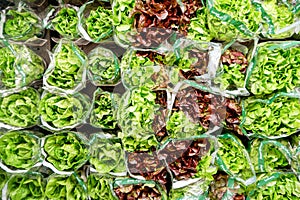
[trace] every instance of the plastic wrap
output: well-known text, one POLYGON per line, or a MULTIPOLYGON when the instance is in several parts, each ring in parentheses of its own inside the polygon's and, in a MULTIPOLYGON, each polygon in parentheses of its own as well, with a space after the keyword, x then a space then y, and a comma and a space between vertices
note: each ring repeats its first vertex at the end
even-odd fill
POLYGON ((96 86, 109 86, 117 84, 120 80, 121 76, 119 61, 116 55, 110 50, 99 46, 92 50, 88 55, 88 76, 92 83, 96 86))
POLYGON ((45 158, 43 165, 48 167, 58 174, 66 174, 68 175, 77 170, 86 163, 89 158, 90 153, 89 148, 88 140, 81 134, 77 132, 66 131, 62 132, 59 132, 52 135, 49 135, 43 138, 43 154, 45 158), (60 154, 56 153, 60 151, 60 154))
POLYGON ((0 112, 0 127, 4 129, 16 130, 17 129, 28 128, 38 124, 39 122, 39 113, 38 109, 40 101, 40 95, 35 89, 28 87, 29 88, 24 88, 13 91, 15 92, 6 93, 2 93, 0 97, 0 103, 1 107, 0 112))
POLYGON ((80 93, 76 93, 72 95, 52 93, 44 91, 43 96, 42 94, 39 110, 41 121, 41 126, 45 128, 50 130, 57 131, 65 129, 71 129, 85 122, 90 112, 91 107, 90 105, 89 98, 85 95, 80 93))
POLYGON ((108 38, 108 37, 112 36, 113 32, 112 19, 112 10, 108 8, 103 4, 99 3, 99 1, 89 1, 81 6, 78 13, 79 17, 79 21, 78 28, 83 38, 87 40, 92 42, 96 42, 96 43, 108 38))
POLYGON ((73 42, 66 40, 62 39, 56 46, 51 57, 51 61, 43 77, 43 84, 48 90, 62 92, 70 94, 80 90, 85 86, 86 80, 86 72, 87 58, 84 52, 77 47, 73 42))
POLYGON ((89 161, 92 167, 90 172, 97 172, 101 174, 108 174, 120 176, 125 176, 126 174, 125 157, 124 152, 121 141, 119 138, 106 134, 99 134, 101 133, 93 135, 93 136, 90 142, 90 156, 89 161))

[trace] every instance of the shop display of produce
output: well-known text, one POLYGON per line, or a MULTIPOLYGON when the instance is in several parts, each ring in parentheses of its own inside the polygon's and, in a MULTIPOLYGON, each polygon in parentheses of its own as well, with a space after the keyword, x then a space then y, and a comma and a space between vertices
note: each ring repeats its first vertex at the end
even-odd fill
POLYGON ((300 0, 77 0, 2 0, 0 6, 0 197, 4 200, 46 200, 54 199, 82 200, 300 200, 300 6, 300 0))

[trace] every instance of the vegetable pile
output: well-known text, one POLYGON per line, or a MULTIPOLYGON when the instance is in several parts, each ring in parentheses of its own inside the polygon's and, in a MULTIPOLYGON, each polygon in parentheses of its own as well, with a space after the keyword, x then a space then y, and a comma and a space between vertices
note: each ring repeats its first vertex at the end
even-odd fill
POLYGON ((0 6, 0 87, 0 198, 11 200, 31 199, 110 200, 277 200, 285 199, 300 200, 300 36, 300 0, 168 0, 104 0, 72 1, 66 0, 50 1, 30 0, 6 3, 2 0, 0 6))

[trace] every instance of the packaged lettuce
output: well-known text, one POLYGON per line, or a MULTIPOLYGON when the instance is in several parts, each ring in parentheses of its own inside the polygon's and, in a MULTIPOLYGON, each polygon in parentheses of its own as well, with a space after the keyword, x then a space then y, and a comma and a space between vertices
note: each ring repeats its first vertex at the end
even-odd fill
POLYGON ((252 0, 236 0, 232 1, 216 0, 207 0, 207 4, 208 14, 207 16, 209 32, 214 39, 221 41, 231 41, 232 39, 245 40, 255 37, 259 34, 261 27, 261 14, 252 3, 252 0))
POLYGON ((39 112, 38 108, 40 101, 40 95, 35 89, 27 87, 29 88, 24 88, 16 90, 12 93, 2 93, 0 97, 0 127, 8 129, 18 129, 31 127, 38 124, 39 119, 39 112))
POLYGON ((263 19, 263 28, 262 35, 267 38, 272 39, 282 39, 291 37, 294 33, 295 32, 295 28, 300 25, 300 23, 296 14, 296 13, 300 11, 300 7, 295 5, 293 5, 294 0, 263 0, 259 3, 261 4, 256 4, 261 6, 260 8, 262 13, 263 19))
POLYGON ((85 39, 92 42, 99 42, 113 35, 112 14, 112 10, 105 5, 104 2, 103 2, 95 0, 94 1, 90 1, 86 3, 81 6, 78 12, 79 20, 78 28, 80 32, 80 33, 83 37, 85 39))
POLYGON ((31 131, 20 130, 18 131, 14 131, 6 133, 0 137, 0 155, 1 163, 5 165, 0 166, 8 171, 17 171, 21 170, 26 171, 30 169, 35 166, 39 166, 43 160, 41 153, 41 143, 40 139, 35 132, 31 131))
POLYGON ((219 170, 224 171, 234 179, 239 182, 246 186, 253 184, 256 180, 256 175, 251 161, 249 155, 244 146, 238 138, 232 135, 227 133, 228 134, 220 135, 218 137, 218 146, 219 146, 216 159, 219 170))
POLYGON ((299 112, 300 114, 299 94, 295 93, 278 93, 267 99, 257 99, 253 97, 247 99, 242 102, 242 107, 243 111, 241 119, 242 119, 241 125, 243 133, 246 135, 254 137, 259 137, 271 139, 276 139, 286 137, 291 135, 297 132, 300 127, 299 119, 300 119, 299 112))
POLYGON ((43 36, 43 32, 42 21, 25 3, 21 2, 20 1, 16 7, 9 7, 5 10, 3 11, 1 16, 1 20, 3 24, 3 33, 0 33, 1 34, 7 39, 18 41, 23 41, 36 37, 41 37, 43 36))
POLYGON ((55 9, 51 9, 47 16, 44 20, 46 25, 46 28, 51 29, 49 28, 53 29, 58 32, 61 36, 62 37, 66 38, 73 39, 79 38, 79 32, 77 27, 79 22, 79 19, 77 13, 79 9, 78 7, 65 4, 55 9))
POLYGON ((223 172, 219 172, 215 175, 214 176, 214 180, 211 182, 210 187, 208 192, 208 196, 210 200, 222 200, 226 199, 239 200, 245 200, 246 193, 243 187, 231 177, 223 172))
POLYGON ((87 178, 87 182, 88 194, 91 199, 92 200, 103 200, 101 199, 113 200, 117 198, 113 195, 113 193, 111 189, 111 185, 113 182, 113 178, 110 176, 106 176, 95 173, 90 173, 87 178))
POLYGON ((12 90, 16 88, 20 88, 29 84, 36 80, 41 79, 44 71, 45 64, 44 60, 25 45, 19 45, 11 43, 5 40, 2 40, 3 46, 0 47, 0 90, 12 90))
POLYGON ((90 156, 89 161, 93 168, 99 173, 103 174, 110 173, 114 175, 118 175, 118 174, 122 175, 126 175, 125 158, 124 152, 121 141, 120 139, 107 134, 95 134, 92 138, 90 142, 90 156))
POLYGON ((274 173, 260 174, 258 177, 258 181, 256 185, 256 188, 249 192, 248 197, 247 195, 247 200, 253 200, 274 199, 285 199, 296 200, 300 198, 300 183, 295 174, 291 173, 281 173, 278 172, 274 173))
POLYGON ((118 106, 117 117, 118 124, 122 130, 118 135, 122 140, 123 145, 125 150, 129 152, 140 151, 148 151, 156 147, 159 141, 160 141, 166 136, 166 132, 165 128, 166 124, 167 102, 167 91, 163 90, 152 91, 148 88, 143 86, 144 87, 137 87, 130 91, 128 91, 122 96, 118 106))
POLYGON ((163 200, 167 200, 167 196, 165 191, 161 189, 160 185, 154 181, 138 180, 129 178, 125 178, 123 179, 117 179, 113 182, 113 186, 114 194, 118 199, 129 199, 133 197, 136 199, 141 199, 143 198, 148 199, 163 200))
POLYGON ((287 171, 291 171, 291 165, 292 153, 289 149, 288 142, 285 140, 277 140, 279 141, 271 140, 264 140, 256 139, 251 142, 251 144, 250 157, 256 171, 259 172, 273 172, 280 171, 284 172, 287 171))
POLYGON ((62 175, 54 174, 48 177, 45 192, 47 198, 50 199, 55 199, 86 200, 87 198, 87 188, 82 179, 75 173, 74 173, 70 175, 62 175))
POLYGON ((300 84, 299 73, 300 75, 300 65, 298 60, 298 56, 300 51, 300 41, 275 41, 273 42, 266 42, 260 43, 257 47, 256 52, 248 68, 246 82, 246 86, 249 91, 255 95, 260 96, 266 95, 278 92, 291 92, 295 90, 300 84))
POLYGON ((108 86, 117 84, 120 80, 121 76, 119 64, 119 61, 116 55, 110 50, 99 46, 92 50, 88 55, 88 76, 92 83, 96 86, 108 86))
POLYGON ((52 55, 52 59, 47 69, 43 78, 43 83, 46 88, 53 90, 55 90, 66 93, 73 93, 80 90, 84 87, 86 80, 86 70, 87 58, 84 52, 77 47, 73 42, 66 40, 62 39, 55 47, 52 55))
POLYGON ((64 129, 71 129, 84 122, 88 116, 90 111, 90 105, 89 98, 85 95, 80 93, 76 93, 72 95, 65 94, 51 93, 44 90, 41 100, 38 110, 39 110, 41 121, 42 126, 48 129, 56 131, 64 129))
POLYGON ((39 200, 43 200, 46 198, 45 195, 45 191, 46 183, 42 175, 38 173, 34 172, 29 172, 31 173, 22 174, 18 174, 12 175, 10 179, 8 180, 7 191, 7 196, 9 200, 32 199, 39 200))
POLYGON ((116 114, 117 105, 116 101, 119 99, 119 95, 115 93, 111 93, 106 91, 104 91, 99 88, 94 92, 93 99, 93 103, 90 120, 90 124, 95 127, 105 129, 114 129, 117 127, 117 123, 116 114))
POLYGON ((89 157, 89 148, 87 139, 82 135, 77 132, 66 131, 62 132, 59 132, 52 135, 46 136, 44 140, 43 150, 44 150, 47 163, 44 162, 44 165, 46 165, 55 171, 75 171, 79 168, 86 163, 89 157))

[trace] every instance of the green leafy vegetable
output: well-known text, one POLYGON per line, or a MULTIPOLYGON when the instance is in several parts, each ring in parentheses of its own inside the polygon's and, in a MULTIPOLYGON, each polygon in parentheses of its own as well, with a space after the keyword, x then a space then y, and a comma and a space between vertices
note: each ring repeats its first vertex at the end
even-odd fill
POLYGON ((117 124, 115 113, 115 109, 113 108, 117 105, 112 105, 114 104, 112 98, 117 98, 117 94, 106 92, 103 91, 98 89, 94 94, 94 104, 93 109, 91 113, 91 117, 90 121, 92 125, 96 127, 108 129, 112 129, 116 128, 117 124))
POLYGON ((32 126, 37 124, 38 122, 39 113, 38 108, 40 100, 40 97, 38 93, 35 89, 31 88, 27 88, 18 92, 4 96, 0 97, 0 122, 2 122, 8 125, 17 127, 21 127, 23 128, 32 126))
POLYGON ((113 25, 115 28, 115 36, 119 39, 121 43, 125 43, 127 46, 129 42, 126 38, 126 33, 129 32, 132 26, 134 21, 134 17, 130 15, 130 13, 133 9, 135 6, 135 0, 116 0, 114 1, 113 10, 112 9, 113 13, 112 19, 113 25))
POLYGON ((46 80, 49 85, 59 88, 64 89, 74 90, 81 82, 85 80, 85 63, 87 59, 85 54, 75 44, 71 43, 65 43, 61 42, 56 48, 54 54, 54 61, 53 65, 54 69, 50 68, 46 73, 50 73, 49 74, 46 80))
POLYGON ((88 193, 92 200, 100 200, 104 199, 111 200, 115 199, 115 198, 112 193, 110 186, 110 185, 112 182, 113 181, 112 178, 102 176, 94 174, 92 174, 88 176, 87 185, 88 189, 88 193))
POLYGON ((29 169, 33 167, 37 162, 41 161, 41 152, 39 138, 35 137, 32 132, 24 131, 15 131, 4 134, 0 139, 0 157, 3 163, 9 166, 11 166, 17 169, 29 169))
POLYGON ((11 45, 9 46, 0 48, 0 58, 1 84, 8 88, 16 88, 24 86, 29 84, 35 80, 41 79, 44 71, 44 63, 43 59, 25 46, 11 45), (13 49, 11 51, 10 47, 13 49))
POLYGON ((41 115, 41 119, 47 123, 54 128, 62 128, 72 126, 82 122, 87 117, 88 103, 84 96, 78 93, 74 95, 63 95, 47 93, 42 97, 39 108, 39 111, 41 115))
POLYGON ((118 58, 116 56, 111 50, 100 47, 97 47, 90 52, 88 56, 89 61, 88 62, 88 68, 90 73, 89 76, 93 83, 93 84, 98 86, 101 85, 112 84, 116 84, 120 79, 120 71, 118 58))
POLYGON ((53 26, 53 27, 58 33, 64 37, 77 38, 79 35, 77 29, 78 19, 77 12, 74 8, 68 7, 64 7, 63 9, 62 7, 51 22, 53 26))
POLYGON ((146 150, 146 151, 157 144, 157 141, 154 134, 153 126, 153 120, 156 114, 158 114, 160 106, 155 103, 156 94, 149 89, 145 87, 141 87, 125 93, 120 102, 117 117, 118 122, 122 129, 122 131, 119 136, 122 138, 122 141, 126 150, 146 150))
POLYGON ((258 180, 257 186, 254 190, 250 192, 247 199, 251 200, 276 199, 281 199, 298 200, 300 197, 300 183, 295 175, 291 173, 273 173, 271 174, 261 174, 258 178, 259 182, 258 180))
POLYGON ((290 169, 289 159, 285 156, 291 156, 291 155, 283 153, 285 147, 286 149, 285 151, 290 152, 287 148, 288 142, 284 140, 278 141, 262 141, 258 139, 257 139, 253 141, 252 140, 250 155, 251 160, 254 165, 256 171, 265 172, 272 172, 280 170, 286 171, 290 169), (260 154, 262 154, 263 158, 263 160, 259 160, 260 154), (262 165, 264 169, 261 169, 260 165, 262 165), (276 144, 277 143, 279 145, 274 145, 274 143, 276 144), (262 148, 259 147, 263 144, 262 148))
POLYGON ((195 123, 187 117, 183 111, 179 111, 173 113, 170 118, 167 122, 166 128, 170 137, 173 138, 188 138, 195 135, 198 135, 205 132, 207 130, 205 129, 197 123, 195 123))
POLYGON ((45 141, 44 148, 47 155, 47 161, 54 165, 55 168, 61 171, 68 170, 75 170, 81 166, 87 161, 89 154, 87 145, 82 138, 78 136, 75 132, 61 132, 54 135, 48 136, 45 141))
POLYGON ((266 137, 282 137, 290 135, 296 132, 300 127, 300 108, 299 99, 281 96, 274 99, 267 103, 266 101, 253 100, 253 98, 250 98, 244 101, 244 105, 245 115, 243 116, 245 121, 242 126, 247 132, 257 134, 266 137))
POLYGON ((97 172, 104 174, 105 173, 114 172, 116 173, 121 172, 125 172, 126 170, 125 166, 124 153, 121 142, 119 139, 110 138, 106 138, 96 137, 94 141, 92 142, 90 150, 91 154, 90 160, 89 160, 92 165, 96 168, 97 172))
POLYGON ((71 176, 59 175, 54 175, 49 177, 46 187, 45 193, 47 198, 52 199, 59 199, 78 200, 84 200, 87 198, 87 194, 86 187, 84 184, 82 179, 78 177, 74 177, 77 175, 72 174, 71 176))
POLYGON ((85 22, 87 32, 91 38, 97 42, 110 36, 111 36, 112 32, 112 10, 106 9, 101 6, 100 6, 95 10, 91 10, 90 13, 85 22))
POLYGON ((258 59, 251 73, 249 80, 248 87, 251 92, 256 95, 262 95, 269 94, 273 93, 277 91, 285 91, 289 92, 293 90, 300 85, 300 62, 299 58, 300 50, 299 43, 295 42, 273 42, 268 42, 264 43, 261 43, 257 51, 257 54, 254 59, 258 59))
POLYGON ((35 36, 40 36, 42 35, 42 31, 41 20, 33 13, 28 11, 22 10, 23 11, 13 10, 9 10, 6 15, 7 20, 4 24, 4 35, 5 35, 9 38, 15 40, 26 40, 31 38, 35 36))
MULTIPOLYGON (((292 7, 291 5, 287 6, 284 2, 285 1, 271 0, 264 0, 260 2, 262 3, 261 4, 268 16, 271 20, 273 26, 273 31, 277 31, 281 29, 285 28, 295 22, 295 16, 291 9, 292 7)), ((279 39, 291 37, 293 35, 294 31, 295 30, 290 30, 279 34, 273 33, 269 31, 268 33, 270 34, 266 37, 279 39)), ((268 22, 265 22, 264 25, 265 29, 267 30, 271 28, 272 30, 272 28, 268 22)))
POLYGON ((42 176, 39 174, 32 173, 30 174, 23 174, 13 175, 8 182, 8 196, 10 200, 18 200, 22 199, 35 200, 44 200, 45 198, 45 183, 42 176))
POLYGON ((223 170, 227 168, 229 173, 230 173, 234 176, 244 180, 250 179, 251 177, 255 176, 252 171, 250 164, 250 160, 248 160, 246 156, 247 152, 245 148, 238 138, 228 134, 224 135, 219 135, 218 140, 219 148, 217 153, 218 157, 217 161, 219 169, 223 170))
POLYGON ((207 17, 209 30, 210 33, 215 39, 223 41, 230 41, 235 38, 246 39, 252 38, 259 31, 261 18, 261 13, 252 5, 251 0, 235 0, 231 1, 225 0, 208 0, 208 6, 209 12, 207 17))

